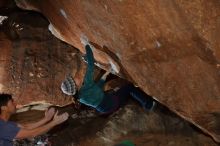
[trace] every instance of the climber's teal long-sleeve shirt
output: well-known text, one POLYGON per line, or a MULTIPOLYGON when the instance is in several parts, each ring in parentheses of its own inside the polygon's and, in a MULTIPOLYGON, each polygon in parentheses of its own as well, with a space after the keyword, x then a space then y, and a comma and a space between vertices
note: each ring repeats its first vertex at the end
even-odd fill
POLYGON ((82 87, 80 89, 78 94, 79 100, 82 103, 95 108, 101 103, 104 97, 104 93, 103 88, 104 84, 104 80, 101 79, 96 83, 93 78, 94 72, 94 60, 93 53, 89 45, 86 45, 86 57, 88 64, 86 72, 83 83, 82 87))

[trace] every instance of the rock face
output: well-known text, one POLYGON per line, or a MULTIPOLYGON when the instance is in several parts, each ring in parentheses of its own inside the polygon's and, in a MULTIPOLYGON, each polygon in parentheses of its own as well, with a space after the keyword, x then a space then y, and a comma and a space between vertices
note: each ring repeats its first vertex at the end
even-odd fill
POLYGON ((76 71, 78 62, 77 55, 79 51, 67 44, 61 41, 52 35, 47 28, 49 22, 39 14, 33 13, 32 15, 28 11, 18 11, 7 12, 8 19, 4 21, 0 28, 0 51, 1 49, 0 58, 0 92, 12 93, 11 94, 18 99, 18 105, 24 105, 34 103, 47 103, 62 106, 72 102, 71 97, 67 97, 62 94, 60 88, 61 81, 63 80, 68 73, 73 73, 76 71))
MULTIPOLYGON (((106 53, 121 65, 121 71, 125 76, 137 84, 147 93, 187 120, 193 123, 204 131, 212 136, 216 141, 220 142, 220 90, 219 61, 220 57, 219 24, 219 16, 220 12, 219 5, 219 1, 213 0, 195 0, 191 1, 179 0, 158 0, 138 1, 124 0, 102 1, 97 0, 89 1, 76 1, 46 0, 42 1, 38 0, 33 1, 25 0, 17 0, 17 4, 22 8, 40 11, 48 18, 51 24, 50 30, 59 38, 78 48, 83 52, 82 46, 80 43, 80 36, 83 34, 87 36, 92 43, 96 45, 96 48, 106 53)), ((94 55, 98 59, 98 55, 94 55)))

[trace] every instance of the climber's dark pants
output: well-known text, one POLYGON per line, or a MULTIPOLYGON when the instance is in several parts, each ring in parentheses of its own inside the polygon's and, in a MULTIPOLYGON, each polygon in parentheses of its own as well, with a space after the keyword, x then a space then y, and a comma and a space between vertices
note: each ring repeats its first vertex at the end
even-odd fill
POLYGON ((153 99, 148 95, 138 88, 134 87, 132 84, 128 84, 124 86, 123 86, 118 90, 115 92, 111 92, 106 94, 104 99, 100 105, 99 104, 99 108, 98 106, 100 112, 107 114, 111 113, 115 111, 122 106, 124 106, 126 103, 129 97, 130 96, 134 98, 136 100, 142 105, 145 110, 150 109, 153 105, 153 99), (109 107, 109 100, 113 101, 114 105, 114 106, 109 107))
POLYGON ((148 108, 146 107, 151 107, 151 105, 153 101, 153 99, 148 95, 138 88, 133 86, 132 84, 127 84, 129 85, 126 85, 121 88, 117 91, 116 90, 115 96, 119 97, 119 100, 120 106, 123 106, 126 102, 127 101, 129 96, 133 97, 133 98, 139 102, 142 106, 148 108), (149 106, 148 105, 149 103, 149 106))

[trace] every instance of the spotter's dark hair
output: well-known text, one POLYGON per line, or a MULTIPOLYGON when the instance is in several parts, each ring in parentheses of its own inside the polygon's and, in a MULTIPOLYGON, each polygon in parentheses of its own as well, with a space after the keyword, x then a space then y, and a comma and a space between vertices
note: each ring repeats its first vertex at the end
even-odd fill
POLYGON ((3 93, 1 94, 0 95, 0 115, 1 113, 1 107, 7 105, 8 101, 11 100, 12 100, 12 95, 3 93))

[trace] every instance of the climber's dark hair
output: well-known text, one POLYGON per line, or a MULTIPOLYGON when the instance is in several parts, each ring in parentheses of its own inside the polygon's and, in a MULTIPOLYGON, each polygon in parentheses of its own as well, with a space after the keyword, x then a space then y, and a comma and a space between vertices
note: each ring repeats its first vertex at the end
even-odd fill
POLYGON ((1 113, 1 107, 7 105, 8 101, 11 100, 12 100, 12 95, 3 93, 1 94, 0 95, 0 115, 1 113))

